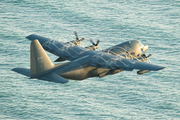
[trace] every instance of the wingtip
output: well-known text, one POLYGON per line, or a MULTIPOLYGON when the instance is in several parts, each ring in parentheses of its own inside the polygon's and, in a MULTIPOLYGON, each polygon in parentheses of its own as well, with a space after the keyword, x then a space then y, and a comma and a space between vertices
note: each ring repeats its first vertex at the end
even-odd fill
POLYGON ((38 36, 36 34, 32 34, 25 37, 25 38, 32 41, 35 40, 36 37, 34 36, 38 36))
POLYGON ((160 68, 155 71, 157 71, 165 69, 167 67, 159 66, 160 68))

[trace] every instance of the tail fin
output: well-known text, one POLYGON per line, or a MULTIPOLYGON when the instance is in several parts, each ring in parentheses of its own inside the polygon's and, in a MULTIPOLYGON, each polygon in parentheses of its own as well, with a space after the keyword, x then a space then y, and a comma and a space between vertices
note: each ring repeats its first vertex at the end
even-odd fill
POLYGON ((30 63, 31 64, 30 69, 22 68, 15 68, 11 70, 14 71, 23 75, 27 76, 31 78, 36 78, 42 80, 54 82, 59 83, 65 83, 69 81, 55 73, 55 70, 59 69, 61 66, 61 64, 55 65, 53 64, 42 47, 38 40, 35 40, 31 42, 30 57, 31 58, 30 63))
POLYGON ((46 71, 53 68, 54 66, 54 65, 49 58, 46 53, 37 39, 31 42, 31 48, 30 50, 31 54, 30 59, 31 57, 30 65, 31 63, 30 74, 31 78, 33 78, 40 75, 46 71))

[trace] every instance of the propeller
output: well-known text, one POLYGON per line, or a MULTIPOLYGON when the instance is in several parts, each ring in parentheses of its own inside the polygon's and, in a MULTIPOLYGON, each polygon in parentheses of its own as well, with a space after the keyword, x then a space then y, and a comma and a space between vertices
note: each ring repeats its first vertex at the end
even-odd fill
POLYGON ((92 40, 91 38, 90 41, 94 46, 98 46, 98 45, 100 41, 99 38, 96 43, 96 45, 92 40))
POLYGON ((79 39, 79 38, 76 31, 74 31, 75 36, 77 41, 81 41, 85 39, 83 38, 79 39))

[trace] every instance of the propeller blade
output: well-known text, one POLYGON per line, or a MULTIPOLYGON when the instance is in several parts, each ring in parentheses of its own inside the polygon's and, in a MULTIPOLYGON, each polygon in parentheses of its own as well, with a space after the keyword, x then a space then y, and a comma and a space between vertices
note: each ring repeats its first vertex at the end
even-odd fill
POLYGON ((81 38, 80 41, 84 40, 86 38, 81 38))
POLYGON ((96 45, 92 40, 91 38, 90 41, 95 47, 96 45))
POLYGON ((74 31, 75 37, 76 35, 76 40, 81 41, 85 39, 86 38, 83 38, 79 39, 79 38, 76 31, 74 31))
POLYGON ((96 45, 92 40, 91 38, 90 41, 94 46, 98 46, 98 45, 100 41, 99 38, 96 43, 96 45))
POLYGON ((76 35, 76 40, 79 40, 78 36, 76 32, 77 31, 74 31, 75 37, 76 35))
POLYGON ((98 38, 96 45, 97 47, 100 41, 98 38))

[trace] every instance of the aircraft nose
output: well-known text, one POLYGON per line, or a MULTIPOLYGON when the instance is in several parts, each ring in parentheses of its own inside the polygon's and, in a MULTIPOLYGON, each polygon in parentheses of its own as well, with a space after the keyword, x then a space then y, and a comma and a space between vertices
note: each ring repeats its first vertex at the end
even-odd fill
POLYGON ((144 45, 143 51, 146 52, 148 49, 148 45, 144 45))

